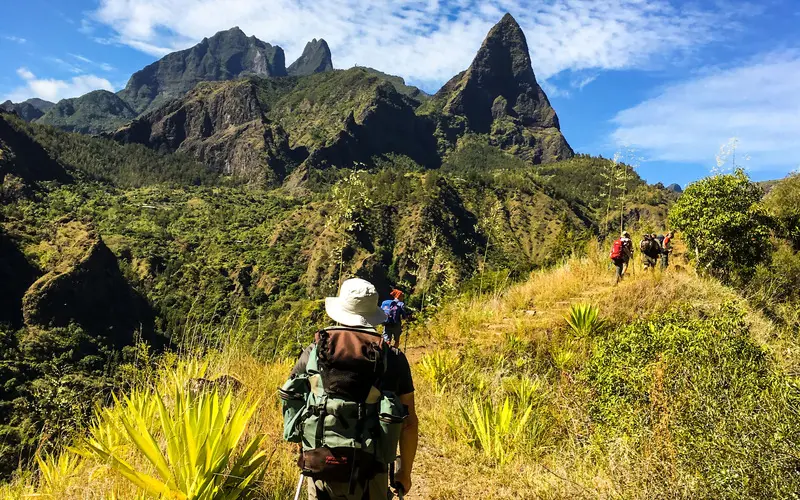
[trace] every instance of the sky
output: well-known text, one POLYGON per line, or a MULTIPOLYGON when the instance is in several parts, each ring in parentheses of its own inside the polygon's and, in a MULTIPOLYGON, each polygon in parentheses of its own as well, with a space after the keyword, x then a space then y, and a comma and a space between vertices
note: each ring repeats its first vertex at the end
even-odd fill
POLYGON ((750 2, 735 0, 90 0, 5 0, 0 31, 0 101, 38 97, 52 101, 78 96, 95 89, 120 90, 132 73, 171 51, 187 48, 221 30, 235 26, 285 50, 287 63, 299 57, 307 40, 323 38, 331 45, 334 67, 370 66, 402 77, 432 94, 454 75, 468 67, 490 27, 509 11, 526 32, 535 73, 559 116, 562 131, 576 152, 623 158, 650 182, 686 184, 719 170, 742 166, 756 181, 782 177, 800 167, 800 29, 799 0, 765 0, 750 2))

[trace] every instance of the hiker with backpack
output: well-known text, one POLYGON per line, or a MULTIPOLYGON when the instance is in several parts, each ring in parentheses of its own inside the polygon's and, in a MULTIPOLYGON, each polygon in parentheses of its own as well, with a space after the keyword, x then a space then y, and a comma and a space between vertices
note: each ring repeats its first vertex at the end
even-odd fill
POLYGON ((665 237, 662 245, 661 264, 661 269, 667 269, 669 265, 669 257, 672 252, 672 240, 674 237, 674 232, 670 230, 665 237))
POLYGON ((623 231, 622 236, 613 243, 610 257, 616 269, 616 279, 615 284, 622 280, 628 268, 628 264, 633 257, 633 245, 628 231, 623 231))
POLYGON ((390 293, 390 299, 386 300, 381 303, 381 308, 386 315, 386 321, 383 323, 384 327, 383 337, 386 342, 391 343, 394 348, 398 348, 400 337, 402 333, 402 320, 410 314, 405 304, 402 300, 404 292, 394 287, 390 293))
POLYGON ((413 379, 408 361, 402 352, 389 346, 375 328, 386 320, 386 315, 378 305, 378 294, 373 284, 361 279, 350 279, 342 283, 338 296, 327 298, 325 302, 326 313, 337 325, 316 332, 314 342, 303 351, 288 380, 279 391, 283 402, 284 440, 300 444, 299 466, 307 484, 308 498, 312 500, 384 500, 391 497, 390 486, 402 496, 412 487, 411 474, 418 444, 418 422, 415 408, 413 379), (394 470, 398 446, 402 460, 398 470, 394 470))
POLYGON ((644 271, 655 269, 657 261, 661 254, 661 246, 656 238, 655 234, 645 234, 643 239, 640 243, 640 249, 643 255, 644 265, 644 271))

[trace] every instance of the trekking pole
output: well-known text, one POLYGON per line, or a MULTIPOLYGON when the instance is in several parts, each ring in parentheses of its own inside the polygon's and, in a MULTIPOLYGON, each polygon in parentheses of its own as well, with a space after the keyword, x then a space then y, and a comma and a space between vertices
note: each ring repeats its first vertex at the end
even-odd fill
POLYGON ((297 488, 296 493, 294 497, 294 500, 299 500, 301 494, 303 482, 304 480, 304 476, 301 472, 297 488))

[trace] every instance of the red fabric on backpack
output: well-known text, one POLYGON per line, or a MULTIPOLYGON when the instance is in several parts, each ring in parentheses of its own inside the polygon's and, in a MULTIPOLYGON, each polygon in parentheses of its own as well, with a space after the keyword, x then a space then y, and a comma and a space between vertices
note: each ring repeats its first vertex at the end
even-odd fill
POLYGON ((618 240, 614 241, 610 255, 610 259, 614 260, 622 258, 624 245, 621 239, 616 239, 618 240))

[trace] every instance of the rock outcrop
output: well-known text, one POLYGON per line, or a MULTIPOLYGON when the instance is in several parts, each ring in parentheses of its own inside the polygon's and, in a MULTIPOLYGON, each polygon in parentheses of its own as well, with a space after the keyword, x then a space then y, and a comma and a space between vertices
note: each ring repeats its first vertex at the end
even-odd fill
POLYGON ((437 122, 440 137, 451 144, 455 138, 468 132, 488 135, 492 143, 532 163, 550 162, 572 157, 574 153, 561 133, 558 118, 547 97, 536 81, 525 36, 521 28, 509 13, 490 31, 469 68, 449 81, 420 112, 430 114, 437 122))
POLYGON ((299 159, 289 146, 287 133, 278 125, 266 118, 268 103, 259 101, 259 92, 272 85, 281 86, 280 82, 266 80, 258 82, 246 79, 239 81, 199 85, 183 99, 177 100, 134 121, 117 131, 112 138, 125 143, 137 143, 165 152, 185 152, 220 172, 245 182, 259 184, 273 184, 282 180, 289 169, 306 157, 301 151, 299 159))
POLYGON ((301 56, 286 69, 290 76, 304 76, 333 70, 332 58, 330 49, 324 39, 314 39, 308 42, 301 56))
POLYGON ((74 323, 93 335, 102 335, 113 345, 120 347, 132 344, 135 333, 140 332, 145 339, 152 335, 154 328, 154 315, 147 302, 131 288, 121 273, 116 258, 97 234, 83 224, 74 221, 63 223, 58 229, 54 243, 59 248, 60 262, 49 272, 37 280, 25 293, 22 303, 22 309, 25 326, 32 329, 42 329, 64 327, 74 323))
POLYGON ((105 90, 96 90, 77 98, 65 99, 58 102, 38 119, 37 123, 51 125, 67 131, 94 135, 113 131, 137 116, 136 112, 124 101, 115 94, 105 90))
POLYGON ((240 28, 236 27, 229 30, 220 32, 210 38, 206 38, 192 48, 172 53, 132 75, 126 87, 117 94, 138 113, 154 109, 172 99, 181 97, 201 82, 210 81, 230 80, 245 75, 274 76, 286 76, 285 57, 283 49, 264 42, 252 36, 248 37, 240 28))

